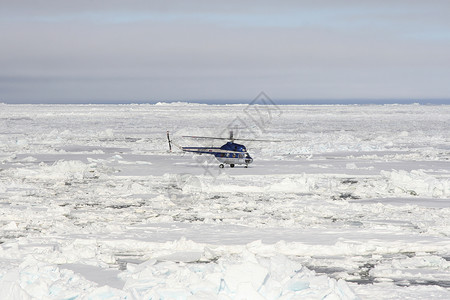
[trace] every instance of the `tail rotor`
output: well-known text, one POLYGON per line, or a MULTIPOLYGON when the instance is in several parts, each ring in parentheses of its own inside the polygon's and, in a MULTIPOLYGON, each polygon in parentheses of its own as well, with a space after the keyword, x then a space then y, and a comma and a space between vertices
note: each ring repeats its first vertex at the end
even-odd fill
POLYGON ((171 146, 172 143, 170 139, 169 131, 167 131, 167 136, 169 147, 169 151, 172 152, 172 144, 171 146))

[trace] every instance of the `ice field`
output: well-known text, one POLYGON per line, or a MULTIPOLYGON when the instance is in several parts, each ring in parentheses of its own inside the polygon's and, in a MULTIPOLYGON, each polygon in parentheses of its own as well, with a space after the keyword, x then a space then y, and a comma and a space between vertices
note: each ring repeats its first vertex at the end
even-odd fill
POLYGON ((216 105, 161 103, 154 105, 0 105, 0 291, 5 299, 450 299, 450 105, 280 105, 216 105), (255 161, 248 167, 218 168, 219 163, 211 156, 182 153, 178 148, 169 153, 165 130, 170 130, 172 141, 182 146, 220 146, 224 142, 187 139, 182 135, 227 136, 231 127, 238 137, 284 140, 280 142, 243 142, 255 161))

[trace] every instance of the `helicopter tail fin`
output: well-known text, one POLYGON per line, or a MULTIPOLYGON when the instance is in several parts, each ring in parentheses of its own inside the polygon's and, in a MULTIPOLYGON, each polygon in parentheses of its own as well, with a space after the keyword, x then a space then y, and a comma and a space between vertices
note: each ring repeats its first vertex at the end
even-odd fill
POLYGON ((169 146, 169 150, 171 153, 172 149, 172 144, 171 146, 172 143, 170 139, 169 131, 167 131, 167 137, 169 146))

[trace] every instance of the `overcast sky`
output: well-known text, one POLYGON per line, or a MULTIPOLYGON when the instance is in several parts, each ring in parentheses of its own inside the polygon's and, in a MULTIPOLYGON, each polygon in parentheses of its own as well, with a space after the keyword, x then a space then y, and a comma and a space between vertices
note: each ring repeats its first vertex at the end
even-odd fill
POLYGON ((178 100, 251 100, 261 91, 265 91, 273 100, 356 99, 450 99, 450 1, 382 1, 186 1, 80 0, 74 1, 0 0, 0 102, 15 103, 32 102, 134 102, 178 100))

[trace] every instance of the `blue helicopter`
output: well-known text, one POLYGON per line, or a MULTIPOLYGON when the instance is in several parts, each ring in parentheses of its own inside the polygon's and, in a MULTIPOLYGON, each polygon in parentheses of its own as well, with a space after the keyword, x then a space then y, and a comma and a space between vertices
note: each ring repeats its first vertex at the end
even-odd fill
POLYGON ((173 144, 185 152, 191 152, 201 154, 207 154, 214 155, 216 159, 220 162, 219 168, 224 168, 225 164, 227 164, 232 168, 236 165, 243 165, 246 169, 253 161, 253 159, 247 151, 246 147, 241 144, 234 143, 235 140, 258 141, 262 141, 266 142, 269 140, 243 139, 235 139, 233 135, 233 131, 230 131, 230 135, 229 138, 212 137, 194 136, 182 136, 188 138, 200 139, 221 140, 229 140, 228 142, 220 147, 181 147, 172 142, 170 138, 169 131, 167 131, 167 137, 169 145, 169 150, 172 151, 172 144, 173 144))

